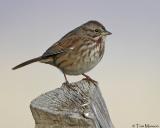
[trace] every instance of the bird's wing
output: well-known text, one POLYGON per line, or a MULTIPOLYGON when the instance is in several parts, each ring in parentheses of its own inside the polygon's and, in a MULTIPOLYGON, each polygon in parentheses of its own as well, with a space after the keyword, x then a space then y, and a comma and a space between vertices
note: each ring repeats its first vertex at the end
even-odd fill
POLYGON ((45 58, 46 57, 55 55, 60 54, 66 52, 70 50, 73 50, 75 45, 75 43, 80 42, 78 41, 82 38, 81 37, 74 35, 66 38, 63 38, 54 44, 48 49, 47 48, 46 52, 41 56, 45 58))

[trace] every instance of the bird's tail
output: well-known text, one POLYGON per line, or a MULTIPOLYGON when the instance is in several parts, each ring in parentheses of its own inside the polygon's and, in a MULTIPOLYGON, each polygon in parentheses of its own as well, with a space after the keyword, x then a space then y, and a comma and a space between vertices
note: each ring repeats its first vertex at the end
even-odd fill
POLYGON ((41 60, 42 59, 41 55, 40 57, 34 58, 24 62, 12 68, 14 70, 22 67, 27 65, 41 60))

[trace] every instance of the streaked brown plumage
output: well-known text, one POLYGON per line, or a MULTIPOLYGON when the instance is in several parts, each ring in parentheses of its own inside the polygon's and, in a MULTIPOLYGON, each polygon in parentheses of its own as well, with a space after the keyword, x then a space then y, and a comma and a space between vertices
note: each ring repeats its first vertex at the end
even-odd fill
POLYGON ((83 75, 88 79, 92 80, 90 77, 84 74, 85 73, 89 71, 97 65, 103 56, 105 48, 105 38, 106 36, 111 34, 111 33, 107 31, 103 25, 97 21, 90 21, 76 28, 67 34, 54 44, 41 56, 27 61, 14 67, 12 70, 17 69, 37 61, 55 66, 61 70, 64 74, 66 81, 67 82, 68 82, 65 74, 72 75, 83 75))

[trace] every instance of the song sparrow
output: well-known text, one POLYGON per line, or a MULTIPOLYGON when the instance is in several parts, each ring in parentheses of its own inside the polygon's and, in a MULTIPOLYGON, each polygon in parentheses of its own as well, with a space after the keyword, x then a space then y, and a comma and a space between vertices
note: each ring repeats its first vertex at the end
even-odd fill
POLYGON ((52 65, 58 68, 63 72, 66 82, 68 82, 66 75, 81 75, 81 74, 86 77, 86 79, 93 81, 90 77, 83 73, 85 73, 89 71, 97 65, 103 56, 105 48, 105 38, 106 36, 112 34, 108 31, 107 31, 103 25, 97 21, 88 21, 88 22, 78 27, 71 31, 50 47, 42 56, 32 59, 20 64, 13 68, 13 70, 17 69, 32 63, 35 62, 40 61, 40 62, 52 65))

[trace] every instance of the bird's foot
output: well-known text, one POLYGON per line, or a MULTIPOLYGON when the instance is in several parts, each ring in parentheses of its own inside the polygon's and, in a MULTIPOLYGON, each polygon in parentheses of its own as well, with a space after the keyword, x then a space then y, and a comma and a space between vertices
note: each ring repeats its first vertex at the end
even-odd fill
POLYGON ((63 83, 64 86, 65 84, 65 86, 69 92, 74 91, 76 91, 75 86, 71 84, 67 81, 63 83))
POLYGON ((87 78, 83 78, 83 80, 86 80, 92 82, 96 87, 98 83, 98 82, 92 79, 92 78, 85 74, 81 74, 87 78))
POLYGON ((69 81, 65 81, 64 84, 69 85, 70 84, 69 81))

